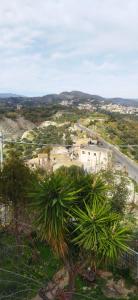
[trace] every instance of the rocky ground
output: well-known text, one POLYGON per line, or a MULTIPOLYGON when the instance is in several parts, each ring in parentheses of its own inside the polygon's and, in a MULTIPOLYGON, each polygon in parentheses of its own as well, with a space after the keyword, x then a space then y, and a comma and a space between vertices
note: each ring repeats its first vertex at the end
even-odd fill
POLYGON ((33 123, 27 120, 22 117, 18 117, 18 118, 14 120, 9 118, 5 118, 5 117, 1 119, 0 120, 0 131, 2 131, 5 137, 6 138, 10 138, 15 139, 22 136, 22 135, 25 131, 33 129, 36 126, 33 123))
MULTIPOLYGON (((102 280, 102 286, 99 286, 99 281, 92 284, 92 286, 88 285, 84 286, 82 286, 82 299, 88 298, 90 292, 91 296, 92 294, 92 289, 94 292, 97 288, 100 289, 103 294, 104 300, 107 299, 118 299, 122 300, 127 299, 138 299, 134 297, 136 296, 137 298, 138 292, 138 285, 134 284, 128 287, 124 278, 115 279, 112 272, 105 271, 101 270, 98 271, 98 276, 96 276, 102 280)), ((40 291, 39 295, 38 295, 34 298, 31 300, 40 300, 44 299, 51 300, 57 299, 56 298, 57 291, 59 291, 63 289, 67 286, 69 281, 69 277, 67 271, 63 268, 54 275, 53 280, 49 282, 47 286, 40 291)), ((76 294, 77 296, 77 292, 76 290, 76 294)))

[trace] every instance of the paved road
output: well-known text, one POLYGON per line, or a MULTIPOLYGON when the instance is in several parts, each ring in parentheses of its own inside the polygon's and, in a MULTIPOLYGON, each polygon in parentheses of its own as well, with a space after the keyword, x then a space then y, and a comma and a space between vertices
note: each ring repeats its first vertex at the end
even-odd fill
POLYGON ((82 124, 77 124, 78 128, 82 129, 81 130, 89 132, 90 135, 97 135, 99 140, 103 145, 105 147, 112 150, 115 160, 125 168, 126 168, 127 171, 129 176, 133 179, 138 183, 138 164, 133 161, 121 152, 119 150, 117 147, 107 142, 100 136, 95 132, 93 130, 89 129, 84 126, 80 125, 82 124))

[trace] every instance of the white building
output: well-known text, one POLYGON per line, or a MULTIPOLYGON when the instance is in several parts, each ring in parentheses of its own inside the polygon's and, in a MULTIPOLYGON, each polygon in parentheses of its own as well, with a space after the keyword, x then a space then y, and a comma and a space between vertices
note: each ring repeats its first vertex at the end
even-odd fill
POLYGON ((85 145, 87 146, 82 146, 79 150, 79 159, 80 161, 83 165, 84 169, 88 171, 89 172, 98 172, 101 170, 106 170, 111 166, 112 158, 112 154, 111 150, 93 145, 85 145))

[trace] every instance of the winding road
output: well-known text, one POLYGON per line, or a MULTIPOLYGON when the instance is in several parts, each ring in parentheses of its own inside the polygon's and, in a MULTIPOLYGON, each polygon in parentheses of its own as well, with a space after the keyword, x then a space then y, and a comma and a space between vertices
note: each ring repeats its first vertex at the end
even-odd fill
POLYGON ((94 135, 98 136, 99 141, 102 143, 104 147, 109 149, 112 150, 115 161, 121 165, 121 166, 125 168, 128 173, 129 177, 130 177, 136 181, 138 184, 138 164, 129 158, 124 154, 114 145, 113 145, 106 141, 98 134, 94 131, 78 123, 77 126, 80 130, 88 132, 91 135, 89 136, 94 135))

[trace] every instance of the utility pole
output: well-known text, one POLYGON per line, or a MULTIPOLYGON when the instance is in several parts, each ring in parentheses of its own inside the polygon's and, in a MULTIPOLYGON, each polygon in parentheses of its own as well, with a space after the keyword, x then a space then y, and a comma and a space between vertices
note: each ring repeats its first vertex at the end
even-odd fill
POLYGON ((4 133, 0 132, 0 167, 2 171, 3 165, 3 134, 4 133))

